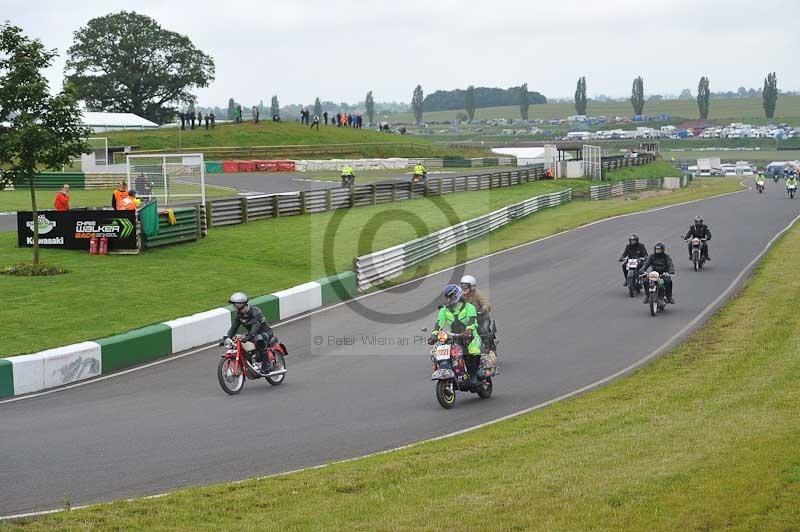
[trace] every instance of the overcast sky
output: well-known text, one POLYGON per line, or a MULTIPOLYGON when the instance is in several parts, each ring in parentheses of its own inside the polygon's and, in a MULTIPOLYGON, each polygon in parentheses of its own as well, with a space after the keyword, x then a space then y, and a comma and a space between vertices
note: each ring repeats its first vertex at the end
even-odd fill
POLYGON ((464 88, 468 85, 506 87, 523 83, 549 97, 569 97, 574 93, 576 78, 585 74, 589 95, 628 96, 633 77, 643 75, 646 93, 677 93, 689 87, 694 95, 700 75, 709 76, 712 91, 761 86, 767 71, 776 71, 780 89, 800 89, 800 70, 795 59, 800 43, 795 23, 800 15, 799 0, 559 0, 555 1, 507 0, 260 0, 195 1, 53 0, 0 0, 0 20, 9 20, 62 54, 48 74, 53 86, 61 87, 66 49, 72 44, 72 33, 93 17, 131 9, 154 18, 165 28, 187 35, 197 47, 214 58, 217 80, 197 93, 199 104, 226 106, 229 96, 248 105, 278 93, 281 103, 312 103, 316 95, 324 100, 357 102, 373 89, 376 101, 410 101, 412 89, 419 82, 426 94, 438 89, 464 88))

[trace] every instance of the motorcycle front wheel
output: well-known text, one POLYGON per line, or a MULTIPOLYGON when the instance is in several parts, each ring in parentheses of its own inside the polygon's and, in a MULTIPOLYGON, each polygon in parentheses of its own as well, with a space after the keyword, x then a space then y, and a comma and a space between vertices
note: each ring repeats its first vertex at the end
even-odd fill
POLYGON ((656 316, 658 303, 657 293, 655 292, 650 292, 649 295, 649 305, 651 316, 656 316))
POLYGON ((636 281, 635 277, 632 275, 628 277, 628 283, 629 295, 632 299, 635 295, 636 289, 636 281))
POLYGON ((446 409, 450 409, 454 406, 456 398, 456 394, 454 389, 450 380, 438 380, 436 384, 436 398, 441 406, 446 409))
MULTIPOLYGON (((265 376, 266 380, 272 385, 275 386, 279 385, 284 381, 286 374, 284 374, 273 376, 265 376)), ((276 359, 277 365, 279 370, 283 370, 287 368, 285 362, 283 355, 277 353, 273 353, 276 359)))
POLYGON ((235 363, 235 358, 222 358, 218 365, 218 380, 220 385, 224 392, 230 395, 235 395, 240 393, 244 386, 245 381, 245 377, 241 367, 239 369, 238 374, 234 371, 235 363))
POLYGON ((479 387, 477 392, 479 397, 482 399, 487 399, 491 397, 493 389, 493 385, 491 377, 487 377, 483 383, 479 387))

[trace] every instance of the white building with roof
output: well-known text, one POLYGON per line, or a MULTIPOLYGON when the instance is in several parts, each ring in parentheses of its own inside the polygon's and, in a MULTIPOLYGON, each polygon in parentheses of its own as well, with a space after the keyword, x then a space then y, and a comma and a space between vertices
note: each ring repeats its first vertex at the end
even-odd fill
POLYGON ((150 121, 135 114, 131 113, 98 112, 82 111, 82 124, 91 128, 95 133, 119 130, 136 129, 150 129, 159 128, 158 124, 150 121))

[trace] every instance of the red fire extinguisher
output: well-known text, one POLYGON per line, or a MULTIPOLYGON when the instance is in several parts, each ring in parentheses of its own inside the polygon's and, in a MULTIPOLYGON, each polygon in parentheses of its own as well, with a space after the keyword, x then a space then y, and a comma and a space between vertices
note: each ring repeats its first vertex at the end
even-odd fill
POLYGON ((104 236, 100 238, 99 250, 99 254, 102 255, 106 255, 108 250, 108 238, 104 236))
POLYGON ((95 235, 90 238, 89 253, 92 254, 97 254, 98 252, 98 239, 95 235))

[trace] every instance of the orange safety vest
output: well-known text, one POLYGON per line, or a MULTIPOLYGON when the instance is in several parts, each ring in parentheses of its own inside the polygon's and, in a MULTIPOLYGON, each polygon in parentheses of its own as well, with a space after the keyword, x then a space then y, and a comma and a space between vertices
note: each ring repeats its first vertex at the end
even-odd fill
POLYGON ((120 200, 118 200, 117 206, 117 210, 136 210, 136 204, 134 198, 126 195, 120 200))
POLYGON ((128 192, 126 191, 121 191, 117 189, 118 190, 114 190, 113 194, 115 199, 115 205, 117 210, 128 210, 126 209, 121 208, 121 205, 122 199, 128 197, 128 192))

